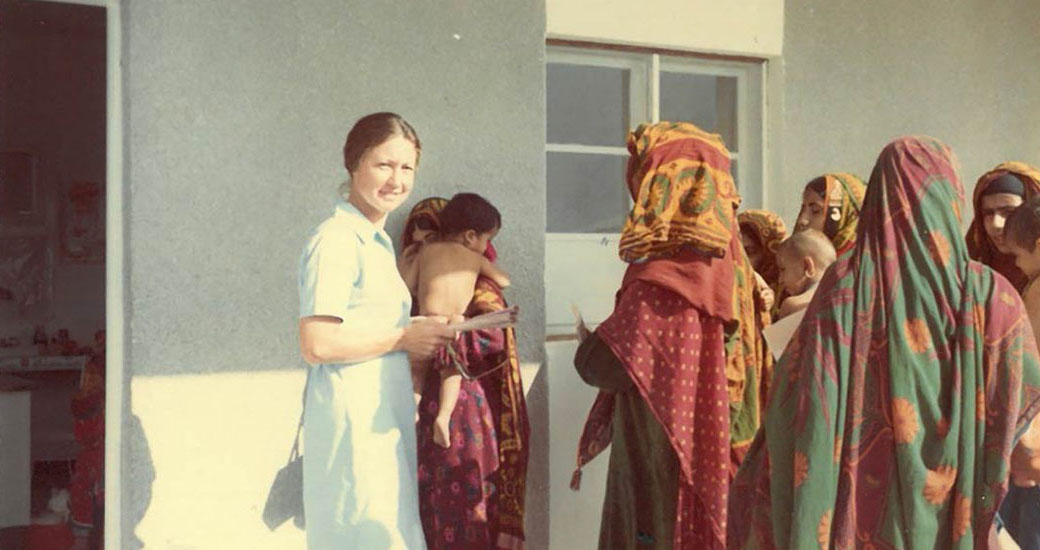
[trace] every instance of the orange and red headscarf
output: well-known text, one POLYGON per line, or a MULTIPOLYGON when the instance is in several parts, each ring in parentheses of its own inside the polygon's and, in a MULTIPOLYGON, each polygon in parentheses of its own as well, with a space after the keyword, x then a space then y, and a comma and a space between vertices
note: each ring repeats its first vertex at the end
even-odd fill
POLYGON ((766 210, 751 209, 740 212, 737 217, 740 229, 758 241, 761 249, 762 257, 761 265, 756 269, 770 287, 777 291, 779 275, 779 270, 776 258, 776 251, 778 246, 787 236, 787 228, 781 217, 777 214, 766 210))

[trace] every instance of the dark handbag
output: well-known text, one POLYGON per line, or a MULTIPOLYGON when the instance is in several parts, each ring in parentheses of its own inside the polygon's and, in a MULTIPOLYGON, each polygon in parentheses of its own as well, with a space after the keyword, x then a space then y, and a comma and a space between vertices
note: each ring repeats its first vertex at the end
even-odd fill
MULTIPOLYGON (((288 462, 285 466, 279 469, 269 491, 262 515, 263 521, 268 528, 273 531, 291 518, 298 529, 304 529, 305 521, 303 498, 303 458, 299 451, 300 437, 304 421, 304 412, 302 411, 288 462)), ((305 384, 303 400, 305 410, 306 394, 306 384, 305 384)))

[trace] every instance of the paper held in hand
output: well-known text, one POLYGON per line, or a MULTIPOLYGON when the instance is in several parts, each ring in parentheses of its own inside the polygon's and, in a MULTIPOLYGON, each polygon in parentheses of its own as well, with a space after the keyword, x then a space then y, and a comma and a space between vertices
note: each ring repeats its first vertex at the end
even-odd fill
POLYGON ((804 316, 805 310, 803 310, 793 313, 766 327, 762 331, 771 351, 775 358, 779 359, 798 328, 804 316))
POLYGON ((575 332, 579 342, 584 341, 591 333, 588 329, 585 323, 582 315, 578 307, 575 303, 571 302, 570 307, 571 311, 575 318, 575 332))
POLYGON ((509 308, 476 316, 459 323, 450 324, 449 328, 459 332, 485 329, 506 328, 515 325, 518 317, 518 307, 514 306, 509 308))

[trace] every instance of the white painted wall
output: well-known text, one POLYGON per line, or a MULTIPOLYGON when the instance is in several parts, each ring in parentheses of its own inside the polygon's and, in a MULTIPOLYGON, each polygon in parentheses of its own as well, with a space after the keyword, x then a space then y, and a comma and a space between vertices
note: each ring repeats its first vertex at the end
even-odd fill
POLYGON ((150 460, 154 471, 150 500, 134 532, 146 548, 189 550, 233 547, 260 550, 292 550, 305 548, 305 534, 288 522, 272 533, 261 522, 261 512, 276 471, 286 463, 299 416, 305 372, 302 368, 280 371, 136 377, 132 381, 132 411, 140 420, 143 436, 143 451, 150 460))
MULTIPOLYGON (((306 372, 301 368, 271 371, 135 377, 131 383, 133 415, 139 420, 143 436, 137 460, 150 464, 154 479, 150 485, 150 498, 143 502, 140 522, 131 527, 145 548, 180 550, 229 548, 247 548, 253 550, 292 550, 305 548, 305 534, 289 521, 272 533, 262 524, 261 515, 270 485, 278 469, 287 461, 299 417, 306 372)), ((537 373, 538 364, 521 364, 525 393, 537 373)))
POLYGON ((580 435, 589 411, 597 395, 597 390, 587 385, 580 379, 572 365, 578 345, 577 341, 547 342, 546 357, 551 366, 549 370, 550 450, 549 454, 550 472, 550 502, 551 518, 549 544, 552 550, 597 548, 609 460, 609 448, 583 468, 580 491, 572 491, 569 486, 576 464, 576 454, 580 435))
POLYGON ((554 38, 584 40, 672 49, 764 57, 778 56, 782 53, 784 20, 784 0, 733 0, 722 2, 707 0, 653 0, 638 2, 627 0, 546 0, 547 37, 554 38))

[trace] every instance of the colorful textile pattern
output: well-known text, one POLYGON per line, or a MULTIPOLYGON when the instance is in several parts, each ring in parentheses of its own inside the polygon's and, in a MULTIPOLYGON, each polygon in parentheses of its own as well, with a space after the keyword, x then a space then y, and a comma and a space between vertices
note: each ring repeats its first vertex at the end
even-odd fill
MULTIPOLYGON (((665 431, 678 458, 680 473, 674 548, 724 548, 726 518, 725 514, 730 465, 729 405, 724 373, 725 361, 725 333, 722 321, 705 315, 674 293, 659 286, 637 281, 624 291, 611 316, 595 331, 625 366, 636 387, 665 431)), ((613 403, 611 398, 606 406, 612 411, 613 403)))
MULTIPOLYGON (((753 272, 737 234, 735 210, 740 201, 728 171, 728 153, 717 136, 705 133, 689 123, 663 123, 641 127, 630 134, 629 187, 636 202, 622 236, 621 257, 630 263, 611 316, 596 331, 624 365, 642 396, 667 434, 680 463, 681 476, 674 548, 724 548, 726 519, 725 500, 731 469, 756 431, 760 414, 759 383, 762 376, 764 343, 758 331, 753 272)), ((580 480, 580 468, 610 444, 614 395, 602 391, 594 404, 579 443, 578 467, 571 485, 576 488, 580 480)))
MULTIPOLYGON (((455 368, 455 360, 476 380, 462 380, 458 402, 452 414, 450 427, 452 447, 445 449, 432 442, 432 426, 438 410, 440 377, 435 374, 428 375, 419 407, 418 442, 420 513, 429 550, 496 549, 518 550, 524 548, 524 511, 530 431, 514 332, 512 328, 465 332, 453 346, 453 359, 442 353, 432 374, 439 368, 455 368)), ((482 277, 477 280, 473 298, 465 315, 469 317, 508 308, 502 290, 491 280, 482 277)), ((410 244, 409 237, 416 218, 427 217, 436 228, 440 225, 438 215, 448 201, 435 197, 418 202, 405 223, 405 245, 410 244)), ((490 242, 486 254, 494 262, 495 251, 490 242)))
POLYGON ((105 375, 106 365, 105 353, 102 351, 93 353, 84 368, 80 389, 72 399, 71 408, 75 420, 74 433, 79 449, 69 486, 70 500, 71 522, 74 528, 87 529, 95 527, 95 519, 104 507, 105 375))
POLYGON ((959 231, 958 210, 963 197, 952 151, 931 137, 908 137, 893 141, 882 151, 872 174, 857 245, 827 272, 790 347, 779 361, 765 421, 730 491, 729 548, 840 549, 852 548, 963 549, 986 547, 995 512, 1006 492, 1011 447, 1040 407, 1040 364, 1021 300, 1011 286, 980 264, 970 261, 959 231))
POLYGON ((824 199, 827 209, 828 219, 826 223, 824 232, 831 240, 839 256, 852 249, 855 245, 857 233, 857 227, 866 190, 864 183, 854 175, 846 173, 830 173, 822 175, 826 182, 826 189, 824 199))
POLYGON ((457 402, 452 414, 450 432, 451 447, 446 449, 433 442, 432 428, 437 411, 441 378, 432 371, 426 379, 419 409, 419 421, 417 425, 419 506, 427 547, 431 550, 494 548, 491 518, 495 513, 495 489, 492 477, 499 466, 498 449, 495 437, 494 421, 484 387, 476 380, 462 380, 457 402))
MULTIPOLYGON (((440 376, 428 376, 420 405, 418 429, 420 511, 429 549, 519 549, 524 547, 524 506, 529 435, 530 431, 522 388, 513 330, 493 329, 465 332, 453 346, 454 358, 475 380, 463 379, 458 401, 451 418, 451 448, 445 449, 433 443, 432 428, 438 409, 440 376)), ((480 278, 466 317, 507 308, 500 289, 491 280, 480 278)), ((454 368, 454 364, 439 365, 435 368, 454 368)))
POLYGON ((1028 164, 1020 162, 1004 162, 982 175, 977 181, 973 195, 974 218, 966 236, 968 250, 970 257, 992 268, 1005 277, 1021 292, 1028 282, 1028 278, 1015 264, 1014 256, 1010 254, 1003 254, 994 246, 986 233, 980 213, 983 193, 989 184, 1004 174, 1010 173, 1019 177, 1024 183, 1027 199, 1040 193, 1040 170, 1028 164))
POLYGON ((741 200, 729 171, 730 162, 729 153, 719 136, 705 132, 692 124, 662 122, 652 125, 644 124, 628 134, 627 142, 630 155, 626 178, 635 204, 624 224, 619 246, 621 259, 629 263, 674 255, 681 248, 690 247, 714 257, 724 256, 735 229, 734 213, 741 200))
POLYGON ((427 220, 431 226, 439 229, 440 225, 438 214, 444 207, 447 204, 448 200, 440 197, 429 197, 417 203, 412 209, 406 219, 401 242, 402 249, 406 248, 414 244, 413 233, 416 224, 421 220, 427 220))
MULTIPOLYGON (((729 172, 729 154, 718 135, 706 133, 690 123, 661 122, 653 125, 642 125, 628 135, 630 154, 627 182, 634 204, 622 233, 619 255, 629 265, 619 296, 632 282, 641 281, 661 286, 679 295, 704 314, 727 322, 726 338, 728 355, 726 371, 730 401, 738 405, 759 388, 746 388, 760 378, 761 367, 757 359, 761 336, 756 326, 754 275, 739 238, 735 211, 741 200, 729 172)), ((757 419, 757 409, 736 405, 741 418, 738 424, 744 427, 752 416, 757 419)), ((757 426, 757 422, 748 435, 740 438, 749 440, 757 426)))
POLYGON ((737 217, 740 229, 757 239, 762 251, 762 263, 758 271, 774 291, 779 289, 777 287, 779 278, 778 267, 776 259, 776 248, 787 236, 787 228, 781 217, 775 213, 764 210, 751 209, 740 212, 737 217))

